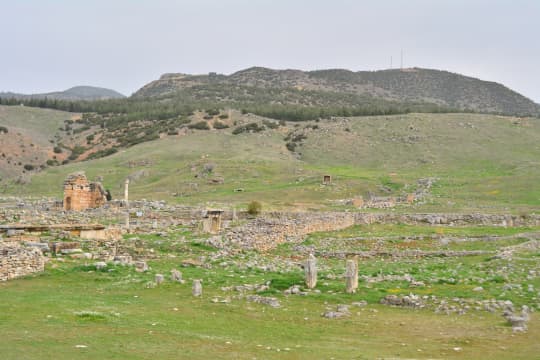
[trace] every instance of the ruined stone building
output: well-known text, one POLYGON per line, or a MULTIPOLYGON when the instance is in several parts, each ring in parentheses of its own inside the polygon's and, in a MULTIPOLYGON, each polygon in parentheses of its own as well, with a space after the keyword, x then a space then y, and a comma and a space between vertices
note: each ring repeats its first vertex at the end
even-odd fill
POLYGON ((205 218, 203 220, 203 231, 212 234, 218 234, 221 230, 223 210, 213 209, 211 210, 207 210, 205 218))
POLYGON ((64 195, 63 206, 64 210, 73 210, 78 211, 86 209, 99 207, 105 204, 107 200, 106 193, 100 182, 90 182, 88 181, 84 172, 77 172, 69 175, 64 182, 64 195))

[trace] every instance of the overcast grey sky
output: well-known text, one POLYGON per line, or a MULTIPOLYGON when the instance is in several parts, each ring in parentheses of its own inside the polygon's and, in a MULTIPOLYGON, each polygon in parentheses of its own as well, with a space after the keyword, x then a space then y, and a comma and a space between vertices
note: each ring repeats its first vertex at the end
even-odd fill
POLYGON ((373 70, 389 68, 392 55, 394 67, 399 66, 401 48, 404 53, 404 65, 448 70, 483 79, 500 82, 540 103, 540 0, 388 0, 384 1, 338 0, 93 0, 0 0, 0 90, 30 93, 62 90, 75 85, 91 85, 111 88, 128 95, 165 72, 206 73, 213 71, 227 74, 252 66, 304 69, 345 68, 353 70, 373 70))

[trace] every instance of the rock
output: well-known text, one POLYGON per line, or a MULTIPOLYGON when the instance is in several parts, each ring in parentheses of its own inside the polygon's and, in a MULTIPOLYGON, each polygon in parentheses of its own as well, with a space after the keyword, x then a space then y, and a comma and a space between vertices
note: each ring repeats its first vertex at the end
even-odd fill
POLYGON ((101 270, 107 267, 107 263, 102 261, 98 262, 97 262, 94 264, 96 268, 96 270, 101 270))
POLYGON ((186 259, 182 261, 181 265, 184 267, 199 267, 203 266, 203 263, 201 261, 193 259, 186 259))
POLYGON ((503 315, 511 326, 514 332, 523 332, 527 331, 527 324, 530 318, 529 313, 530 311, 528 307, 524 305, 521 310, 521 314, 517 315, 509 308, 505 311, 503 315))
POLYGON ((257 295, 251 295, 246 297, 247 301, 254 302, 266 305, 268 305, 274 308, 279 308, 281 305, 278 299, 273 297, 265 297, 257 295))
POLYGON ((146 262, 144 261, 136 261, 135 264, 135 270, 138 272, 145 272, 149 270, 149 268, 146 262))
POLYGON ((202 281, 198 279, 194 280, 193 279, 192 291, 192 295, 196 297, 198 297, 202 296, 202 281))
POLYGON ((182 278, 182 273, 179 271, 175 269, 171 270, 171 281, 175 282, 184 283, 184 281, 182 278))
POLYGON ((50 251, 49 244, 47 243, 36 242, 32 242, 26 241, 28 242, 24 242, 24 245, 28 247, 34 247, 45 253, 50 251))
POLYGON ((331 319, 345 317, 350 315, 350 313, 347 305, 337 305, 337 307, 336 311, 328 311, 324 313, 323 312, 323 317, 331 319))
POLYGON ((114 257, 114 261, 119 264, 122 265, 131 265, 132 263, 132 257, 129 255, 117 255, 114 257))
POLYGON ((480 292, 484 291, 483 287, 478 286, 480 287, 476 287, 472 290, 476 292, 480 292))
POLYGON ((81 249, 77 248, 73 249, 63 249, 59 252, 64 255, 68 255, 78 253, 82 253, 83 251, 81 249))
POLYGON ((362 301, 356 302, 354 302, 351 304, 352 306, 361 307, 367 306, 367 301, 363 300, 362 301))
POLYGON ((164 281, 164 275, 162 274, 156 274, 155 277, 155 281, 158 286, 162 284, 164 281))
POLYGON ((380 302, 382 304, 394 306, 398 306, 418 308, 424 307, 423 301, 418 295, 410 294, 405 296, 389 295, 385 296, 380 302))

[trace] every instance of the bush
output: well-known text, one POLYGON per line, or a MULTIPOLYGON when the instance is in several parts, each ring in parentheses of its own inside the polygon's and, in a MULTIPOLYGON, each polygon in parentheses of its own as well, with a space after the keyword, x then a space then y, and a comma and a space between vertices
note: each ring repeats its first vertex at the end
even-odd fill
POLYGON ((297 144, 293 142, 289 142, 285 144, 287 145, 286 146, 289 151, 294 152, 297 144))
POLYGON ((53 150, 54 153, 58 154, 62 153, 62 148, 58 146, 55 146, 53 150))
POLYGON ((249 123, 249 124, 235 128, 232 132, 235 135, 240 134, 244 132, 260 132, 265 130, 265 126, 260 126, 256 123, 249 123))
POLYGON ((35 167, 33 165, 29 164, 25 164, 24 167, 25 170, 30 171, 34 170, 35 167))
POLYGON ((261 212, 262 208, 262 204, 260 202, 256 201, 253 201, 249 203, 247 209, 248 214, 253 215, 257 215, 261 212))
POLYGON ((281 125, 277 122, 267 120, 263 120, 263 124, 267 127, 271 129, 275 129, 279 127, 281 125))
POLYGON ((201 121, 196 123, 188 125, 188 128, 192 129, 203 130, 209 130, 210 128, 206 121, 201 121))
POLYGON ((8 131, 7 127, 3 126, 0 126, 0 133, 6 133, 7 135, 8 131))
POLYGON ((217 129, 223 129, 228 128, 230 127, 226 124, 220 121, 215 121, 213 125, 214 128, 217 129))

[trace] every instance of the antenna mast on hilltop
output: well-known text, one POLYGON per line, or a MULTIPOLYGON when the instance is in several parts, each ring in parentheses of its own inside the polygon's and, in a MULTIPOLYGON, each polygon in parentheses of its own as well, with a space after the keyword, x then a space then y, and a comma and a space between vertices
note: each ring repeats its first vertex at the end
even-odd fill
POLYGON ((401 49, 401 58, 400 69, 403 70, 403 49, 401 49))
POLYGON ((391 55, 390 57, 390 69, 394 68, 393 67, 393 59, 391 55))

